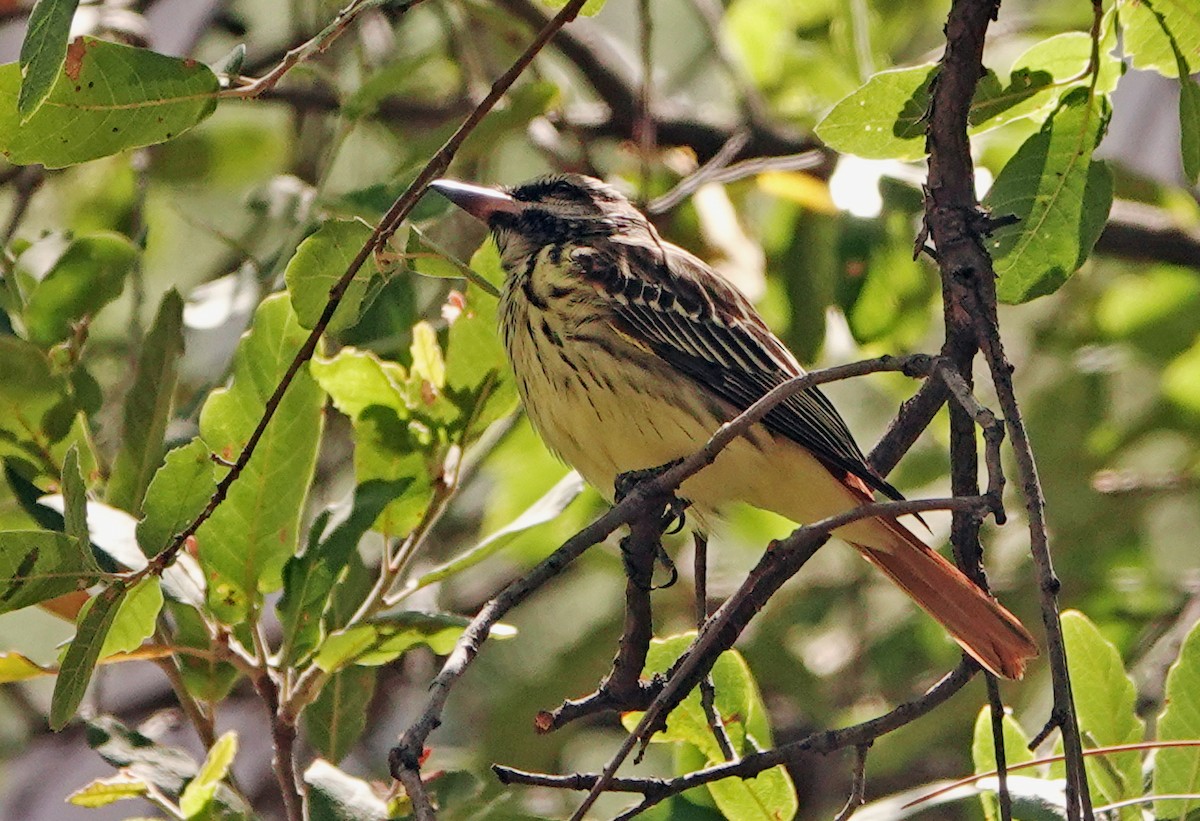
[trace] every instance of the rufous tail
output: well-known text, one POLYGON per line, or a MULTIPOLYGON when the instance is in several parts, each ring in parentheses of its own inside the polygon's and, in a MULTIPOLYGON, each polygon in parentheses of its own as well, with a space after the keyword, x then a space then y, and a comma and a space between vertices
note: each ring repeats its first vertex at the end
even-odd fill
POLYGON ((949 561, 929 547, 900 523, 883 519, 875 520, 893 536, 887 549, 853 543, 865 558, 881 570, 937 621, 943 625, 962 648, 985 668, 996 675, 1012 679, 1021 679, 1027 660, 1039 654, 1037 644, 1018 619, 969 579, 949 561))

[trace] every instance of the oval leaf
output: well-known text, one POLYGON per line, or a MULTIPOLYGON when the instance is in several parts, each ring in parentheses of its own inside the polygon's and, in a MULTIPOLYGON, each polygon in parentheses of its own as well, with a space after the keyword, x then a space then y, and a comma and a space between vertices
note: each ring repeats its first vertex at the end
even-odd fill
POLYGON ((17 64, 0 65, 0 153, 14 164, 40 163, 53 169, 169 140, 208 117, 217 105, 218 78, 204 65, 192 60, 181 60, 150 51, 82 36, 68 45, 63 68, 40 107, 22 124, 17 105, 22 72, 17 64))

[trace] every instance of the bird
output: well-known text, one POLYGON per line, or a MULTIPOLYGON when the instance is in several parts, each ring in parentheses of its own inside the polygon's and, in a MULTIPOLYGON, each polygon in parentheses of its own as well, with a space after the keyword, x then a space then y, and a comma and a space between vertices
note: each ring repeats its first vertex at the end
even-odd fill
MULTIPOLYGON (((544 176, 514 187, 494 188, 446 179, 433 181, 430 187, 488 227, 496 243, 505 275, 498 311, 500 330, 527 417, 546 445, 612 502, 618 479, 673 462, 699 450, 717 429, 780 383, 806 372, 745 297, 699 257, 663 239, 648 219, 617 189, 584 174, 544 176)), ((874 501, 876 491, 896 500, 902 496, 871 469, 838 411, 819 389, 813 386, 772 409, 760 423, 722 450, 713 463, 684 481, 677 492, 705 522, 735 501, 772 511, 798 523, 811 523, 874 501)), ((994 675, 1017 679, 1039 647, 1018 619, 896 518, 860 518, 834 531, 927 611, 973 659, 994 675)))

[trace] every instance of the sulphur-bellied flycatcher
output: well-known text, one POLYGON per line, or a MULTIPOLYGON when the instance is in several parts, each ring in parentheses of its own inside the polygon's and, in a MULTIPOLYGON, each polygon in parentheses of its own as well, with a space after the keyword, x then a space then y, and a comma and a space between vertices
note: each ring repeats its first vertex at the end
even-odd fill
MULTIPOLYGON (((547 445, 611 500, 619 474, 660 466, 698 450, 718 427, 780 383, 804 371, 743 296, 697 257, 662 239, 646 218, 621 193, 593 178, 569 175, 538 179, 512 189, 500 190, 443 180, 431 186, 489 227, 495 238, 507 276, 501 299, 501 329, 526 412, 547 445)), ((712 464, 683 483, 679 493, 703 514, 732 501, 742 501, 800 522, 812 522, 871 501, 875 490, 898 498, 898 493, 872 471, 833 405, 814 387, 776 407, 747 435, 731 443, 712 464)), ((1020 678, 1027 659, 1038 654, 1036 643, 1016 618, 894 518, 859 520, 836 531, 940 622, 969 654, 995 674, 1020 678)))

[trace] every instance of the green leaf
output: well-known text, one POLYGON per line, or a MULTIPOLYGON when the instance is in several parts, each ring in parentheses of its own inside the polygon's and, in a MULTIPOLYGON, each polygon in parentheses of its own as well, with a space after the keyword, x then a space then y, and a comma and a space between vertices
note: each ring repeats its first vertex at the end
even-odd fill
POLYGON ((321 386, 331 397, 335 406, 351 418, 355 429, 355 476, 360 485, 375 480, 406 483, 406 492, 388 506, 376 521, 374 528, 390 535, 406 533, 420 521, 432 492, 432 482, 426 455, 426 445, 409 423, 411 412, 404 390, 409 378, 404 368, 396 363, 383 360, 372 353, 344 347, 333 359, 315 358, 310 364, 310 371, 321 386))
POLYGON ((1181 82, 1180 109, 1180 119, 1182 140, 1181 145, 1182 158, 1185 175, 1189 184, 1195 185, 1200 178, 1200 87, 1191 77, 1185 77, 1181 82))
MULTIPOLYGON (((370 481, 355 489, 352 508, 339 520, 329 525, 327 517, 319 517, 314 526, 314 537, 303 554, 290 558, 283 569, 284 593, 278 604, 278 612, 284 635, 282 655, 284 663, 293 664, 303 659, 321 640, 322 617, 328 606, 330 594, 362 538, 371 527, 388 503, 404 491, 407 482, 370 481)), ((326 755, 336 761, 338 757, 326 755)))
POLYGON ((14 455, 37 467, 40 474, 56 478, 61 473, 50 447, 68 434, 74 410, 65 379, 52 371, 46 354, 30 343, 11 335, 0 335, 0 455, 14 455), (62 423, 62 416, 69 417, 67 425, 62 423))
MULTIPOLYGON (((230 664, 211 657, 200 657, 187 653, 178 653, 175 657, 179 666, 182 679, 189 693, 199 700, 219 703, 226 697, 240 676, 238 670, 230 664)), ((215 648, 207 625, 201 615, 202 601, 200 608, 168 600, 166 604, 175 625, 174 643, 178 646, 192 648, 211 653, 215 648)))
MULTIPOLYGON (((816 127, 817 135, 832 148, 866 158, 912 160, 924 157, 930 81, 938 69, 937 63, 918 66, 883 71, 874 75, 862 86, 837 104, 816 127)), ((977 135, 1019 119, 1033 118, 1041 122, 1068 90, 1090 82, 1090 77, 1081 76, 1091 59, 1092 41, 1088 34, 1073 32, 1049 38, 1036 44, 1015 60, 1007 85, 989 69, 978 83, 968 114, 969 134, 977 135)), ((1122 62, 1110 54, 1102 42, 1097 92, 1111 92, 1123 71, 1122 62)))
POLYGON ((418 273, 424 276, 439 278, 465 279, 479 287, 493 297, 499 298, 500 292, 493 282, 425 235, 420 229, 413 225, 410 229, 409 238, 405 252, 411 266, 418 273))
POLYGON ((366 711, 374 695, 378 671, 369 667, 351 666, 336 672, 323 687, 319 696, 303 713, 304 728, 309 741, 321 756, 336 764, 345 757, 365 731, 366 711))
POLYGON ((64 459, 62 478, 62 488, 64 500, 64 528, 66 535, 75 540, 81 552, 90 556, 91 545, 87 515, 87 489, 79 465, 78 448, 73 444, 68 450, 64 459))
POLYGON ((107 489, 107 503, 136 515, 140 514, 147 489, 162 461, 165 448, 164 439, 171 412, 180 356, 183 352, 182 313, 184 304, 178 292, 171 288, 163 298, 156 317, 143 343, 133 382, 125 398, 121 444, 114 461, 107 489))
POLYGON ((329 394, 336 408, 352 420, 356 420, 369 406, 378 405, 406 414, 408 409, 401 390, 408 378, 405 368, 398 363, 381 359, 374 353, 344 346, 334 357, 327 359, 317 356, 310 362, 309 369, 321 388, 329 394))
POLYGON ((998 229, 988 243, 998 277, 997 293, 1004 302, 1021 302, 1055 291, 1083 263, 1103 228, 1112 200, 1112 177, 1105 164, 1091 161, 1092 152, 1105 130, 1108 118, 1107 101, 1101 97, 1090 98, 1086 89, 1078 89, 1065 97, 1059 108, 1038 133, 1030 137, 1002 169, 984 203, 997 216, 1015 215, 1020 221, 1014 225, 998 229))
MULTIPOLYGON (((1136 695, 1134 686, 1126 674, 1118 651, 1081 612, 1065 610, 1061 616, 1072 688, 1081 732, 1095 745, 1104 746, 1136 743, 1143 738, 1144 728, 1135 711, 1136 695)), ((1086 765, 1089 781, 1108 803, 1142 796, 1141 756, 1136 752, 1087 757, 1086 765)), ((1131 817, 1141 817, 1137 808, 1132 808, 1131 817)))
POLYGON ((77 622, 77 632, 67 649, 62 661, 52 697, 48 721, 51 729, 57 731, 65 727, 75 713, 85 693, 100 655, 109 630, 128 591, 123 584, 118 583, 106 588, 88 601, 80 612, 77 622))
MULTIPOLYGON (((323 671, 332 673, 351 663, 365 666, 378 666, 392 661, 414 646, 427 645, 437 654, 444 655, 450 652, 469 620, 458 616, 437 613, 403 612, 367 623, 360 624, 336 631, 324 640, 317 651, 315 662, 323 671)), ((498 631, 497 636, 503 636, 504 631, 498 631)))
POLYGON ((98 808, 121 800, 140 797, 147 793, 149 787, 141 779, 122 774, 110 777, 96 779, 67 796, 67 801, 72 804, 87 808, 98 808))
POLYGON ((446 385, 445 365, 436 332, 430 323, 422 321, 413 326, 411 349, 412 361, 412 377, 429 382, 438 391, 446 385))
POLYGON ((9 612, 87 587, 98 579, 99 575, 90 554, 90 548, 83 547, 73 538, 63 533, 36 531, 0 531, 0 613, 9 612))
POLYGON ((190 819, 203 818, 212 804, 219 784, 227 775, 237 752, 238 740, 236 732, 228 731, 215 741, 196 777, 189 782, 180 797, 179 807, 185 818, 190 819))
POLYGON ((40 163, 54 169, 171 139, 209 116, 215 108, 218 80, 207 67, 192 60, 182 60, 140 49, 83 36, 68 44, 65 63, 47 97, 38 109, 22 123, 17 104, 21 73, 18 64, 0 65, 0 152, 13 164, 40 163))
MULTIPOLYGON (((725 726, 736 753, 742 755, 772 746, 765 707, 750 669, 738 651, 730 650, 721 654, 711 672, 714 685, 714 708, 725 726)), ((783 767, 776 767, 746 781, 736 778, 725 779, 706 786, 724 817, 739 820, 760 819, 764 821, 794 817, 798 808, 794 785, 783 767)), ((656 742, 684 742, 699 751, 709 766, 724 760, 702 706, 699 691, 697 687, 668 716, 665 730, 651 738, 656 742)), ((691 644, 695 637, 694 632, 651 641, 643 676, 665 673, 691 644)), ((630 730, 641 719, 641 713, 632 712, 622 715, 622 723, 630 730)))
MULTIPOLYGON (((372 235, 372 227, 360 220, 329 220, 302 242, 286 268, 286 279, 294 310, 302 326, 310 330, 315 326, 329 299, 330 289, 343 275, 362 248, 368 243, 372 235)), ((370 283, 378 274, 372 254, 368 256, 363 265, 347 287, 340 302, 327 327, 327 332, 336 333, 358 322, 364 297, 370 283)))
POLYGON ((1130 56, 1135 67, 1154 70, 1167 77, 1185 76, 1200 70, 1200 8, 1191 0, 1120 0, 1119 11, 1123 32, 1123 44, 1125 53, 1130 56), (1182 72, 1176 54, 1192 57, 1185 62, 1182 72))
MULTIPOLYGON (((446 345, 446 394, 460 409, 469 426, 462 434, 466 444, 492 423, 512 413, 517 405, 516 387, 498 331, 496 312, 498 304, 488 296, 473 290, 463 297, 457 314, 452 317, 446 345)), ((490 242, 484 245, 472 260, 473 266, 489 246, 490 242)))
POLYGON ((127 275, 139 259, 139 250, 128 238, 113 232, 99 232, 74 239, 28 297, 23 318, 30 341, 42 347, 48 347, 71 336, 73 323, 85 316, 90 316, 121 295, 127 275))
POLYGON ((109 628, 99 655, 100 659, 122 652, 132 652, 142 645, 143 641, 153 635, 156 627, 158 615, 163 605, 163 595, 159 579, 151 575, 134 586, 122 600, 109 628))
POLYGON ((816 127, 816 134, 831 148, 866 158, 914 160, 925 155, 925 128, 924 119, 928 106, 928 85, 937 68, 934 64, 883 71, 874 75, 860 88, 839 102, 816 127))
MULTIPOLYGON (((986 706, 981 710, 975 724, 972 748, 975 774, 989 773, 995 771, 997 767, 990 706, 986 706)), ((1029 739, 1014 718, 1007 713, 1002 716, 1003 737, 1006 765, 1010 768, 1017 764, 1033 760, 1035 755, 1028 749, 1029 739)), ((999 818, 998 801, 993 793, 984 791, 980 795, 985 817, 990 821, 999 818)))
MULTIPOLYGON (((197 532, 200 559, 209 576, 209 604, 223 620, 240 621, 256 606, 260 593, 279 589, 283 564, 295 549, 299 524, 315 465, 322 424, 322 394, 307 370, 299 369, 248 465, 230 489, 228 497, 197 532)), ((213 451, 230 461, 237 458, 263 414, 265 405, 307 337, 298 323, 285 294, 276 294, 264 300, 257 310, 251 330, 244 336, 235 356, 231 387, 212 392, 200 413, 200 435, 213 451)))
MULTIPOLYGON (((1178 658, 1168 673, 1165 691, 1165 708, 1156 725, 1157 740, 1161 741, 1192 740, 1200 739, 1200 625, 1196 625, 1184 640, 1178 658)), ((1162 795, 1183 795, 1200 793, 1200 747, 1157 749, 1151 793, 1162 795)), ((1184 819, 1200 807, 1200 799, 1160 800, 1154 803, 1154 816, 1161 819, 1184 819)))
POLYGON ((78 5, 78 0, 38 0, 30 13, 25 36, 22 43, 19 63, 22 80, 18 100, 18 110, 23 122, 36 112, 49 94, 63 66, 66 55, 71 22, 78 5))
POLYGON ((453 576, 483 561, 500 550, 518 534, 555 519, 584 490, 584 482, 577 472, 570 471, 546 493, 510 523, 488 536, 475 546, 449 562, 425 573, 405 588, 406 594, 453 576))
POLYGON ((375 794, 368 783, 345 773, 330 763, 319 758, 314 760, 305 772, 303 778, 308 788, 306 798, 306 817, 311 821, 385 821, 390 817, 385 802, 375 794))
POLYGON ((205 443, 197 438, 186 445, 172 450, 166 456, 163 464, 155 473, 146 490, 144 501, 145 516, 136 526, 136 536, 139 547, 146 556, 153 557, 167 547, 174 537, 204 509, 215 490, 215 468, 205 443))

